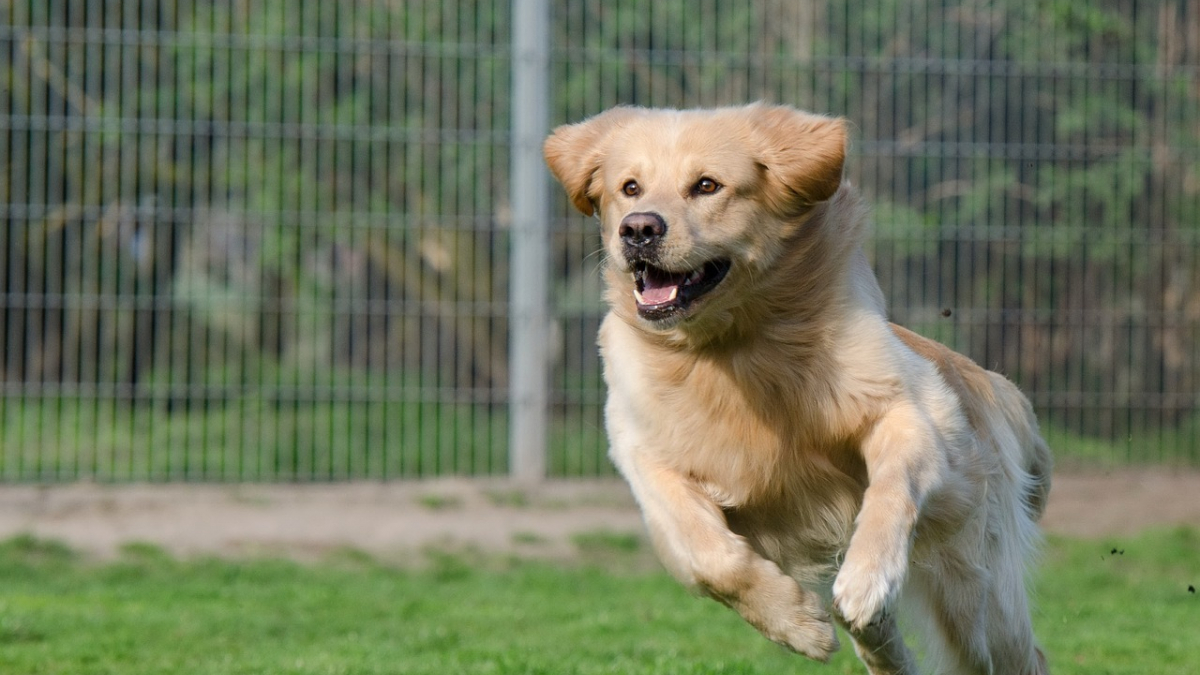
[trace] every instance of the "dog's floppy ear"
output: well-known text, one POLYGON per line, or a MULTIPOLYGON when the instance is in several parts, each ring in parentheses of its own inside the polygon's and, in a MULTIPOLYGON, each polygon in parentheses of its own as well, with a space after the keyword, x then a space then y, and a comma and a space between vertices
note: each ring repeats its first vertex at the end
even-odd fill
POLYGON ((841 183, 847 140, 846 124, 844 120, 799 111, 788 107, 755 105, 749 109, 752 125, 760 140, 759 160, 766 170, 771 185, 772 203, 782 212, 794 212, 828 199, 836 192, 841 183))
POLYGON ((600 186, 596 179, 604 159, 608 137, 626 120, 637 112, 633 107, 616 107, 575 124, 557 127, 544 143, 543 152, 547 165, 555 177, 564 187, 574 206, 585 215, 590 216, 594 214, 600 186))

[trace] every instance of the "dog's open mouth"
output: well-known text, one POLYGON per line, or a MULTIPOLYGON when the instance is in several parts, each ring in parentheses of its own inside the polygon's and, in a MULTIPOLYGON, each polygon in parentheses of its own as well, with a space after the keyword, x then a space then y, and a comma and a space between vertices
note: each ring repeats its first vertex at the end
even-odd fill
POLYGON ((673 317, 686 310, 694 301, 716 288, 725 277, 731 266, 730 260, 719 259, 708 262, 696 269, 686 272, 671 272, 642 261, 634 263, 633 274, 635 284, 634 295, 639 315, 648 320, 656 321, 673 317))

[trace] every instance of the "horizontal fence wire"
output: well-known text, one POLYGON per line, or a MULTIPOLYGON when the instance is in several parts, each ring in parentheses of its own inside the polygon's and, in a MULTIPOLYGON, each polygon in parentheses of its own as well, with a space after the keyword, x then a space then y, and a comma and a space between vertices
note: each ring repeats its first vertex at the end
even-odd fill
MULTIPOLYGON (((1 481, 315 481, 508 474, 513 14, 509 3, 278 0, 196 3, 174 0, 20 0, 0 4, 0 460, 1 481)), ((614 105, 704 107, 766 100, 848 118, 852 134, 846 177, 869 197, 874 233, 868 249, 894 319, 1012 378, 1029 394, 1060 461, 1200 465, 1200 3, 1113 0, 1084 3, 774 0, 551 0, 549 28, 550 124, 575 122, 614 105)), ((549 239, 550 382, 546 466, 550 476, 611 476, 603 423, 604 389, 595 338, 602 315, 599 234, 554 188, 549 239)))

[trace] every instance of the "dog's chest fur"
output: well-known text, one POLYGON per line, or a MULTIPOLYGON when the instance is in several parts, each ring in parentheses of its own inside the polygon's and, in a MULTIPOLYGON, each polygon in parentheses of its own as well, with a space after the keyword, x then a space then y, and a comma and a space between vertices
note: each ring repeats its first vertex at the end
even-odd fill
POLYGON ((610 317, 600 334, 609 394, 607 413, 615 463, 626 473, 633 462, 620 453, 635 453, 696 483, 724 510, 731 529, 745 537, 759 552, 795 576, 813 579, 828 574, 848 542, 867 481, 865 468, 857 446, 859 429, 838 426, 840 400, 831 400, 830 367, 813 361, 785 363, 762 362, 754 353, 709 355, 662 349, 646 343, 622 321, 610 317), (640 359, 622 358, 634 349, 642 350, 640 359))

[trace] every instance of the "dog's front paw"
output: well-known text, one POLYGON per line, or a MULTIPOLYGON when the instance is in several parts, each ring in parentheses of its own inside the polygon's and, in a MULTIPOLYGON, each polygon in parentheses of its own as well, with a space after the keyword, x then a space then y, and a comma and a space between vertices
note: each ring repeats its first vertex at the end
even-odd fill
POLYGON ((825 662, 839 649, 834 622, 819 595, 803 589, 791 578, 778 575, 734 598, 717 598, 735 608, 747 621, 773 642, 812 659, 825 662))
POLYGON ((826 663, 840 647, 833 621, 826 612, 818 607, 800 607, 775 625, 763 631, 769 639, 811 659, 826 663))
POLYGON ((890 570, 881 565, 855 564, 854 560, 848 558, 835 579, 832 590, 834 607, 844 622, 853 630, 862 630, 881 619, 899 592, 903 579, 903 566, 890 570))

